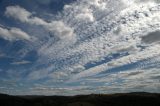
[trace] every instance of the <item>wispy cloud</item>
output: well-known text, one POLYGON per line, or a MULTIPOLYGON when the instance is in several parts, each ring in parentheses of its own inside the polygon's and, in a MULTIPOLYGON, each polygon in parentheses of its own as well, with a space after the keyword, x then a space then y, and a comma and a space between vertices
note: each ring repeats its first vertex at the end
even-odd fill
POLYGON ((9 28, 0 27, 0 37, 4 38, 4 39, 12 41, 12 40, 16 40, 20 39, 29 40, 31 39, 31 36, 30 36, 25 32, 18 28, 12 27, 14 28, 11 28, 7 29, 9 28))
POLYGON ((49 23, 42 19, 38 17, 33 16, 32 13, 23 8, 19 6, 9 6, 7 7, 5 12, 6 16, 15 18, 15 19, 20 21, 24 23, 27 23, 33 25, 38 25, 43 26, 46 30, 51 32, 61 39, 71 38, 74 36, 74 32, 73 29, 66 25, 65 24, 64 22, 60 20, 58 21, 53 21, 49 23))
POLYGON ((18 61, 10 63, 13 65, 21 65, 30 64, 31 62, 30 61, 22 60, 23 61, 18 61))
POLYGON ((23 8, 22 8, 19 6, 9 6, 7 7, 6 8, 5 15, 9 17, 13 17, 14 19, 19 20, 22 22, 24 22, 32 24, 35 24, 42 25, 46 23, 41 19, 37 17, 32 17, 32 13, 23 8))
POLYGON ((4 70, 0 69, 0 73, 1 72, 4 70))
POLYGON ((4 57, 6 55, 4 53, 0 53, 0 57, 4 57))

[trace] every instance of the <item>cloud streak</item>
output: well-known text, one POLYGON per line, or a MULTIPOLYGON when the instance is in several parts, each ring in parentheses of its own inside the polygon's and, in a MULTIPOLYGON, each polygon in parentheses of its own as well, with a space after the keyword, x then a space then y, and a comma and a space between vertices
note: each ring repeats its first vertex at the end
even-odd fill
POLYGON ((11 28, 7 29, 8 28, 0 27, 0 37, 4 38, 4 39, 12 41, 12 40, 16 40, 20 39, 25 40, 31 40, 31 36, 29 35, 25 32, 18 28, 13 28, 15 27, 11 28))
POLYGON ((13 62, 10 64, 15 65, 21 65, 30 64, 32 62, 24 60, 22 61, 13 62))
POLYGON ((61 21, 53 21, 49 23, 38 17, 34 17, 31 12, 30 12, 23 8, 19 6, 9 6, 7 7, 5 12, 6 16, 11 17, 12 17, 17 20, 22 21, 20 22, 27 23, 33 25, 38 25, 43 26, 46 30, 51 32, 61 39, 64 39, 73 37, 74 33, 74 30, 68 26, 63 23, 63 21, 59 20, 61 21))

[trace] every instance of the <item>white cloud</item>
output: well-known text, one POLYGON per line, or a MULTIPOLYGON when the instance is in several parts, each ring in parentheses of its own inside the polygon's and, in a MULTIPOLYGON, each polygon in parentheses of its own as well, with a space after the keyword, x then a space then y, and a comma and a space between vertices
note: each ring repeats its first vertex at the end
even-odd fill
POLYGON ((79 20, 92 22, 96 20, 95 19, 93 15, 92 11, 87 8, 85 8, 81 10, 82 12, 76 15, 75 18, 79 20))
MULTIPOLYGON (((47 31, 51 32, 62 40, 55 41, 54 38, 49 37, 47 41, 43 42, 40 42, 41 46, 37 49, 39 57, 35 64, 31 69, 33 71, 26 77, 30 80, 37 80, 45 78, 51 78, 51 80, 45 83, 56 83, 63 78, 62 82, 68 82, 70 83, 78 81, 88 85, 92 90, 88 90, 88 92, 99 90, 104 92, 108 91, 111 92, 114 90, 119 89, 119 91, 125 91, 130 90, 133 88, 140 89, 140 83, 142 83, 142 86, 146 87, 146 90, 153 88, 153 83, 158 84, 155 80, 144 80, 138 83, 137 83, 139 78, 143 76, 148 79, 149 74, 144 74, 144 72, 137 72, 138 69, 145 68, 151 63, 149 61, 152 59, 155 61, 150 64, 159 63, 159 58, 156 61, 154 58, 160 56, 160 46, 158 43, 154 44, 155 39, 153 38, 151 43, 146 45, 142 43, 144 42, 143 36, 149 35, 148 33, 157 31, 160 27, 159 4, 147 2, 143 3, 137 3, 132 0, 122 0, 118 1, 110 0, 95 0, 91 1, 85 0, 79 0, 75 2, 68 5, 64 6, 64 10, 57 16, 60 20, 54 20, 46 21, 43 19, 32 15, 32 13, 20 7, 18 9, 21 9, 22 14, 25 14, 23 19, 20 18, 20 16, 16 15, 17 12, 13 15, 14 12, 10 12, 11 10, 6 10, 6 15, 14 18, 22 22, 32 25, 36 25, 41 26, 47 31), (142 64, 137 65, 135 71, 134 69, 132 73, 130 72, 122 74, 117 73, 115 74, 108 74, 109 76, 102 75, 102 78, 96 75, 106 71, 109 69, 120 67, 124 65, 132 64, 136 62, 140 62, 142 64), (95 84, 103 84, 105 83, 111 86, 106 86, 94 87, 95 84), (121 79, 125 78, 126 82, 118 82, 117 75, 121 79), (72 38, 76 35, 77 41, 72 42, 72 38), (85 69, 86 64, 93 64, 89 68, 85 69), (44 67, 40 70, 36 68, 43 65, 44 67), (152 82, 151 86, 147 85, 147 81, 152 82), (104 60, 109 57, 111 59, 108 61, 104 60), (116 56, 114 55, 120 53, 120 56, 116 56), (93 76, 95 77, 89 80, 93 76)), ((17 6, 13 6, 12 9, 15 11, 20 11, 20 10, 16 10, 17 6)), ((45 40, 41 38, 38 40, 42 41, 45 40)), ((158 76, 159 72, 155 71, 158 76)), ((150 69, 146 69, 146 73, 147 71, 150 69)), ((45 93, 46 87, 44 91, 45 93)))
POLYGON ((23 8, 22 8, 19 6, 10 6, 6 7, 5 15, 9 17, 12 17, 16 19, 16 20, 20 20, 22 22, 33 24, 39 25, 43 25, 46 24, 43 20, 37 17, 32 17, 32 13, 23 8))
POLYGON ((152 92, 158 92, 160 85, 158 80, 159 74, 159 72, 157 68, 153 68, 153 69, 144 70, 140 70, 137 72, 140 72, 134 75, 135 74, 131 74, 136 71, 134 70, 130 71, 132 72, 128 72, 120 73, 118 76, 118 77, 124 79, 124 82, 121 84, 124 85, 124 90, 128 90, 131 89, 136 90, 136 89, 140 90, 142 89, 146 91, 148 91, 152 90, 152 92))
MULTIPOLYGON (((110 2, 105 1, 101 0, 95 0, 92 2, 85 0, 79 1, 64 7, 64 12, 58 17, 61 17, 61 21, 52 21, 50 24, 43 20, 40 24, 33 19, 37 18, 41 20, 39 17, 34 17, 33 18, 31 14, 27 19, 27 23, 32 24, 41 25, 45 28, 51 31, 57 35, 63 35, 58 37, 62 38, 60 39, 66 38, 65 36, 69 37, 73 35, 73 28, 78 39, 85 39, 88 37, 92 38, 87 42, 79 41, 80 43, 75 46, 73 44, 72 48, 68 47, 64 42, 62 47, 59 42, 52 45, 52 41, 41 47, 40 51, 48 56, 49 60, 46 61, 57 59, 65 59, 77 53, 81 54, 81 57, 78 64, 84 65, 89 62, 99 61, 103 59, 107 55, 112 53, 130 51, 134 54, 124 58, 117 60, 122 62, 112 63, 121 65, 130 63, 130 57, 135 56, 139 57, 136 53, 140 51, 136 46, 141 44, 141 40, 140 36, 147 30, 149 32, 153 30, 148 26, 157 24, 158 20, 153 23, 153 17, 158 17, 159 12, 150 12, 149 9, 156 6, 156 4, 148 5, 150 4, 143 4, 143 8, 141 5, 133 4, 133 6, 128 6, 128 4, 125 4, 126 0, 123 2, 118 1, 110 2), (113 30, 120 27, 121 29, 119 35, 111 33, 113 30), (83 17, 86 22, 88 17, 88 21, 93 21, 93 24, 84 23, 81 21, 76 21, 78 17, 78 20, 82 20, 83 17), (117 8, 117 6, 123 4, 122 7, 117 8), (145 14, 151 14, 148 18, 145 14), (130 47, 133 47, 134 49, 129 50, 130 47), (139 11, 139 13, 135 13, 135 11, 139 11), (140 17, 137 20, 136 16, 140 17), (109 11, 114 10, 113 13, 109 11), (123 24, 124 21, 127 24, 123 24), (135 53, 133 53, 134 50, 136 50, 135 53), (150 25, 146 24, 149 23, 150 25)), ((142 56, 138 59, 132 59, 135 61, 147 58, 142 56)), ((146 52, 145 56, 152 56, 146 52)), ((155 49, 150 53, 152 54, 155 49)), ((153 27, 157 29, 159 27, 153 27)), ((73 61, 77 61, 74 58, 73 61)))
MULTIPOLYGON (((125 56, 117 59, 113 59, 112 61, 99 65, 84 71, 79 73, 71 78, 69 81, 75 81, 76 79, 80 79, 84 77, 92 76, 104 71, 108 71, 106 70, 121 66, 137 62, 141 60, 152 58, 160 55, 160 50, 157 49, 160 48, 160 45, 157 45, 153 47, 152 46, 143 51, 128 55, 129 56, 125 56)), ((140 68, 144 67, 146 66, 138 66, 137 69, 140 68)), ((156 60, 155 59, 153 60, 158 61, 160 60, 156 60)), ((146 65, 147 67, 147 64, 146 65)))
POLYGON ((100 8, 101 9, 102 9, 106 8, 106 4, 107 5, 105 1, 101 0, 97 0, 89 1, 85 0, 84 1, 89 3, 87 4, 93 5, 100 8))
POLYGON ((14 27, 9 29, 1 27, 0 28, 0 37, 1 37, 7 40, 12 40, 10 41, 14 40, 21 39, 27 40, 30 40, 31 38, 27 33, 18 28, 14 28, 14 27))
POLYGON ((29 81, 33 80, 37 80, 42 79, 48 76, 49 72, 48 74, 48 71, 40 70, 36 71, 34 71, 29 74, 28 76, 28 80, 31 80, 29 81))
POLYGON ((32 63, 30 61, 22 60, 24 61, 19 61, 13 62, 10 64, 15 65, 22 65, 32 63))
MULTIPOLYGON (((98 0, 92 3, 90 1, 82 0, 69 5, 65 5, 63 13, 59 16, 62 20, 73 28, 78 40, 78 44, 74 45, 66 45, 62 46, 57 43, 52 44, 52 42, 49 42, 41 48, 40 53, 44 53, 42 52, 45 51, 45 56, 49 58, 45 62, 50 64, 54 60, 60 60, 62 59, 64 63, 69 60, 75 62, 76 65, 79 64, 83 66, 88 63, 90 63, 103 60, 106 56, 110 56, 113 53, 125 52, 129 52, 129 56, 123 56, 116 59, 111 60, 109 63, 105 63, 101 65, 93 67, 87 70, 83 69, 79 74, 75 75, 73 79, 89 76, 95 75, 100 72, 111 68, 120 66, 132 63, 159 55, 159 51, 156 50, 159 48, 159 45, 149 46, 144 51, 140 51, 141 48, 137 47, 139 45, 143 45, 141 41, 141 36, 153 31, 158 30, 160 23, 159 25, 158 17, 159 11, 148 11, 152 8, 158 9, 157 4, 153 3, 153 4, 146 3, 138 5, 139 4, 133 4, 133 6, 129 5, 131 3, 125 4, 128 0, 124 0, 124 2, 118 1, 108 1, 98 0), (86 14, 84 13, 90 14, 94 17, 94 21, 92 23, 84 23, 81 19, 77 19, 78 14, 86 14), (118 34, 112 33, 119 28, 121 29, 118 34), (79 54, 78 58, 73 57, 75 54, 79 54), (105 7, 99 6, 101 4, 105 4, 105 7), (157 17, 157 19, 153 22, 154 17, 157 17), (120 8, 119 5, 123 5, 120 8), (149 26, 153 26, 152 28, 149 26)), ((74 65, 69 65, 69 63, 62 68, 67 71, 74 69, 74 65)))
POLYGON ((52 87, 40 85, 35 85, 34 87, 30 88, 30 92, 29 90, 28 94, 33 94, 31 95, 36 94, 40 95, 38 94, 45 95, 71 95, 69 96, 74 95, 81 94, 82 90, 84 94, 88 94, 89 93, 88 90, 89 92, 88 88, 90 87, 86 86, 75 86, 71 87, 73 86, 67 87, 52 87), (68 92, 72 92, 73 93, 68 93, 68 92))
POLYGON ((48 77, 51 72, 53 71, 54 67, 55 66, 48 66, 46 69, 46 67, 36 70, 35 71, 33 67, 32 72, 29 73, 27 81, 28 80, 37 80, 42 79, 48 77), (34 71, 33 72, 33 70, 34 70, 34 71))
MULTIPOLYGON (((123 72, 119 72, 115 74, 108 74, 107 78, 106 76, 105 76, 85 78, 81 79, 80 82, 81 83, 80 85, 78 81, 77 83, 79 84, 76 86, 71 86, 71 85, 63 87, 59 86, 57 86, 55 87, 52 83, 51 87, 49 84, 48 86, 41 84, 36 84, 31 88, 30 89, 31 92, 27 92, 27 93, 32 94, 36 94, 53 95, 75 95, 80 94, 101 93, 105 93, 109 94, 111 93, 130 92, 139 92, 143 91, 150 92, 155 92, 159 93, 159 88, 160 86, 158 78, 160 77, 159 70, 156 68, 152 69, 146 70, 131 70, 123 72), (95 86, 97 83, 97 85, 101 83, 103 83, 103 85, 95 86)), ((22 94, 25 93, 24 91, 22 94)))
POLYGON ((73 38, 74 36, 74 34, 73 29, 64 24, 62 21, 54 21, 50 23, 47 23, 49 24, 45 26, 47 30, 48 30, 54 33, 55 35, 60 37, 60 39, 62 39, 73 38))
POLYGON ((53 21, 49 23, 42 19, 38 17, 32 16, 32 13, 23 8, 19 6, 9 6, 7 7, 5 12, 6 16, 15 18, 16 19, 22 22, 27 23, 33 25, 39 25, 44 27, 44 29, 51 32, 61 39, 64 39, 69 38, 69 39, 74 37, 74 30, 70 27, 66 25, 65 24, 64 22, 60 20, 58 21, 53 21))

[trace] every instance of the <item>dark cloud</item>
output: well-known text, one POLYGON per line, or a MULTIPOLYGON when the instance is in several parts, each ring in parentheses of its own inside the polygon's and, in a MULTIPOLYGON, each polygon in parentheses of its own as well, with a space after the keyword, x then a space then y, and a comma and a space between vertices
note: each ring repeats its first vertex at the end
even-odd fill
POLYGON ((160 3, 160 0, 137 0, 137 2, 146 2, 153 1, 157 3, 160 3))
POLYGON ((138 71, 134 72, 132 72, 127 75, 128 76, 133 76, 138 75, 144 72, 138 71))
POLYGON ((145 36, 144 36, 141 38, 142 42, 149 44, 157 42, 160 42, 160 31, 154 31, 156 32, 152 32, 145 36))

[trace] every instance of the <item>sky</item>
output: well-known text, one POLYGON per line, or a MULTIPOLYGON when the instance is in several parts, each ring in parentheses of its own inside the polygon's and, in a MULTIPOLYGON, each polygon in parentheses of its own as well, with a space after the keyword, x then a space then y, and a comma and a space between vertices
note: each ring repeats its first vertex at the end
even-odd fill
POLYGON ((0 0, 0 93, 4 93, 14 95, 75 95, 97 93, 95 94, 104 93, 108 94, 112 93, 133 92, 153 92, 160 93, 160 14, 160 0, 76 0, 0 0))

